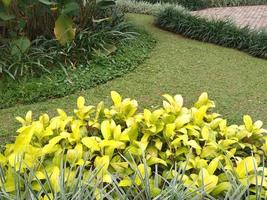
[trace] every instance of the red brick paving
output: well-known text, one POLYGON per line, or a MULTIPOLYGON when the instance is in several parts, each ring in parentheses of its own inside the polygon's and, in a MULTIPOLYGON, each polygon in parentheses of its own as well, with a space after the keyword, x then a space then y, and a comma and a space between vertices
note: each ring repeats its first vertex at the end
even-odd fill
POLYGON ((257 29, 261 28, 263 29, 267 29, 267 5, 264 5, 260 6, 248 6, 230 7, 210 8, 198 11, 191 12, 195 15, 197 15, 209 18, 222 19, 230 19, 239 26, 242 27, 249 25, 248 26, 253 29, 257 29))

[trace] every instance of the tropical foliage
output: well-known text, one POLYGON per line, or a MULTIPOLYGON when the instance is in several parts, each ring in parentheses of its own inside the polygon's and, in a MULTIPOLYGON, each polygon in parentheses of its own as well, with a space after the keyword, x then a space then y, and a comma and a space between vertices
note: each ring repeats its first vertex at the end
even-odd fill
MULTIPOLYGON (((245 189, 249 187, 250 198, 257 197, 267 198, 267 177, 264 158, 267 153, 267 132, 262 127, 263 123, 259 121, 254 122, 248 114, 243 117, 244 125, 231 125, 217 113, 213 113, 210 109, 215 107, 214 102, 208 98, 207 92, 202 94, 192 108, 184 107, 183 99, 181 95, 172 96, 164 94, 163 106, 155 110, 144 109, 142 113, 137 113, 138 107, 137 101, 129 98, 123 99, 118 93, 113 91, 110 95, 114 104, 110 107, 106 107, 102 101, 96 106, 86 106, 84 97, 79 97, 77 101, 77 107, 74 111, 74 115, 68 115, 62 109, 57 109, 58 115, 52 118, 45 114, 34 120, 30 110, 24 118, 16 117, 22 126, 18 130, 18 135, 14 143, 7 144, 3 152, 0 156, 0 161, 3 175, 1 187, 5 194, 15 194, 17 190, 22 191, 25 186, 22 179, 16 180, 16 173, 27 178, 27 184, 35 191, 40 191, 37 195, 42 196, 57 194, 62 194, 62 184, 66 187, 73 187, 72 183, 79 177, 80 183, 89 179, 91 184, 95 185, 100 182, 103 186, 102 190, 109 191, 109 185, 115 182, 119 188, 128 189, 133 187, 138 191, 146 190, 142 181, 146 179, 150 197, 155 197, 161 194, 161 188, 167 182, 178 178, 181 182, 183 187, 188 188, 205 197, 222 198, 235 188, 229 179, 229 172, 245 189), (60 179, 63 165, 68 179, 60 179), (77 170, 81 167, 86 168, 85 172, 77 177, 77 170), (183 173, 179 173, 177 169, 182 169, 183 173), (94 178, 90 180, 94 171, 94 178), (34 176, 30 174, 34 171, 34 176)), ((99 188, 94 188, 93 195, 97 198, 99 194, 99 188)), ((92 185, 87 185, 89 189, 92 185)))
POLYGON ((0 76, 8 76, 14 79, 21 76, 30 75, 40 76, 45 73, 49 73, 56 68, 61 68, 66 73, 66 67, 76 68, 80 66, 80 59, 84 59, 88 62, 96 55, 102 54, 106 55, 116 51, 116 42, 134 36, 131 34, 127 33, 127 25, 123 23, 124 20, 122 15, 116 11, 114 0, 104 0, 98 1, 94 0, 86 1, 75 0, 61 1, 48 1, 44 0, 32 1, 21 1, 11 0, 0 2, 0 43, 1 47, 0 52, 2 56, 0 62, 0 76))
POLYGON ((25 37, 17 39, 13 42, 14 48, 14 52, 18 47, 23 53, 29 46, 30 40, 36 39, 38 36, 53 37, 55 36, 62 45, 64 45, 69 41, 73 40, 76 32, 92 26, 94 22, 105 20, 109 20, 106 18, 96 19, 96 12, 115 5, 114 1, 103 0, 96 2, 96 0, 87 1, 75 0, 62 1, 58 0, 52 1, 48 0, 28 1, 6 0, 1 2, 1 11, 0 15, 3 25, 0 35, 8 38, 14 36, 18 37, 23 36, 25 37))

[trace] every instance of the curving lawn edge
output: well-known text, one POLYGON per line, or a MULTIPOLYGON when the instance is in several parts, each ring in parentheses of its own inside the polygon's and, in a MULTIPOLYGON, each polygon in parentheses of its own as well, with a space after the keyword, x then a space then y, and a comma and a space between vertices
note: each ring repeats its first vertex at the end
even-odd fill
POLYGON ((220 20, 216 19, 212 19, 212 20, 193 15, 189 12, 182 10, 170 7, 160 10, 155 19, 155 24, 162 29, 177 33, 189 38, 199 40, 204 42, 213 43, 222 46, 237 49, 245 52, 253 56, 262 58, 267 60, 267 31, 263 30, 252 30, 247 27, 240 28, 230 21, 220 20))
POLYGON ((140 109, 154 107, 162 104, 161 94, 168 93, 172 95, 179 94, 185 96, 185 105, 191 105, 202 92, 208 92, 210 98, 216 101, 217 108, 215 108, 215 112, 221 113, 224 118, 229 118, 228 123, 242 123, 242 115, 250 114, 254 120, 263 120, 265 129, 267 122, 267 77, 266 60, 255 58, 243 52, 211 44, 188 39, 164 30, 158 28, 153 25, 153 17, 145 15, 131 14, 129 17, 131 21, 142 26, 158 41, 156 46, 151 52, 146 60, 133 71, 122 76, 90 89, 80 91, 62 98, 51 99, 29 105, 18 105, 18 106, 0 110, 0 134, 13 135, 19 126, 15 119, 16 116, 25 116, 27 111, 32 110, 35 118, 42 113, 48 113, 51 117, 55 114, 57 108, 62 108, 68 113, 73 112, 72 108, 76 106, 76 100, 79 95, 84 96, 89 104, 95 104, 101 100, 108 104, 110 103, 110 91, 115 90, 122 94, 123 98, 127 97, 138 99, 140 104, 140 109))
POLYGON ((135 27, 132 31, 136 31, 138 34, 135 39, 124 41, 120 43, 116 52, 108 58, 102 57, 97 58, 87 65, 81 68, 68 70, 69 78, 61 70, 55 71, 50 75, 46 75, 40 78, 33 78, 21 80, 18 82, 14 82, 13 80, 0 82, 0 109, 6 108, 22 104, 30 104, 47 100, 49 99, 63 97, 75 93, 75 92, 91 88, 104 83, 117 77, 120 77, 136 68, 146 58, 147 58, 150 51, 155 45, 155 40, 146 32, 143 29, 135 27))

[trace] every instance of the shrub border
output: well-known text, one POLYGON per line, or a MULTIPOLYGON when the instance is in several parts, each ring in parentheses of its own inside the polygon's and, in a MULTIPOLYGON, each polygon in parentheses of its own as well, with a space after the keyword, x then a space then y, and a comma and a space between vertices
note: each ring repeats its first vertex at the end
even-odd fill
POLYGON ((147 32, 140 28, 135 27, 134 29, 138 34, 136 38, 132 40, 128 40, 120 43, 116 52, 108 58, 103 57, 97 58, 87 65, 78 69, 68 69, 68 74, 71 76, 67 77, 61 70, 54 70, 51 74, 45 75, 40 78, 23 79, 19 81, 15 81, 13 80, 2 82, 0 86, 1 93, 0 94, 0 109, 8 108, 20 104, 30 104, 47 100, 47 99, 63 97, 78 91, 88 89, 107 82, 108 81, 121 76, 135 69, 146 58, 147 58, 150 51, 155 45, 155 39, 150 36, 147 32))
POLYGON ((198 16, 195 16, 186 11, 182 11, 169 7, 158 13, 155 19, 155 25, 162 29, 177 33, 178 33, 189 38, 211 43, 240 50, 250 54, 253 56, 262 58, 267 60, 267 32, 263 30, 252 30, 248 27, 240 28, 230 21, 211 19, 202 18, 198 16))

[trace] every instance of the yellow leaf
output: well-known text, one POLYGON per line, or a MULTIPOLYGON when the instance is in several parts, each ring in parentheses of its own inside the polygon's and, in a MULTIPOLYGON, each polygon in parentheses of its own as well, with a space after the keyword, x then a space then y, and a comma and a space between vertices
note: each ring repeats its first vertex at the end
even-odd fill
POLYGON ((263 127, 263 122, 259 120, 254 123, 255 128, 260 129, 261 129, 262 125, 263 127))
POLYGON ((204 126, 202 129, 201 134, 203 139, 207 141, 209 138, 209 128, 208 130, 207 126, 204 126))
POLYGON ((168 101, 172 106, 174 103, 173 97, 167 94, 164 94, 163 97, 168 100, 168 101))
POLYGON ((209 194, 209 193, 213 191, 217 185, 218 181, 218 177, 214 175, 210 175, 208 171, 204 168, 200 171, 199 178, 201 181, 199 185, 200 187, 204 187, 205 192, 209 194))
POLYGON ((244 117, 243 115, 243 119, 246 129, 249 131, 251 131, 253 127, 253 122, 250 116, 249 115, 245 115, 244 117))
MULTIPOLYGON (((82 142, 87 148, 91 150, 91 152, 100 151, 100 147, 98 141, 97 143, 96 137, 85 137, 81 140, 82 142)), ((99 139, 100 141, 100 138, 99 139)))
POLYGON ((151 157, 147 160, 147 164, 148 166, 156 164, 161 164, 165 166, 167 166, 167 165, 166 161, 163 160, 159 158, 155 157, 151 157))
POLYGON ((163 145, 163 142, 158 138, 154 140, 155 142, 155 147, 159 150, 161 150, 163 145))
POLYGON ((238 162, 240 163, 237 164, 236 171, 236 172, 239 178, 245 178, 247 174, 248 174, 252 171, 257 169, 254 169, 257 167, 257 163, 255 158, 251 156, 252 157, 247 157, 244 159, 238 162))
POLYGON ((24 127, 26 125, 26 121, 21 117, 16 117, 17 122, 18 120, 24 127))
POLYGON ((263 177, 260 175, 253 175, 253 176, 249 178, 249 182, 250 184, 258 186, 258 187, 263 186, 265 188, 267 188, 267 177, 263 177))
POLYGON ((94 166, 101 171, 105 171, 104 172, 108 169, 110 161, 109 156, 102 156, 104 157, 97 156, 95 159, 94 166))
POLYGON ((103 177, 103 182, 107 183, 111 183, 112 182, 112 178, 110 174, 105 174, 103 177))
POLYGON ((53 150, 53 149, 57 143, 61 140, 65 138, 64 136, 57 136, 53 138, 49 141, 49 143, 43 147, 42 152, 44 154, 48 154, 52 152, 53 150))
POLYGON ((224 182, 220 183, 216 186, 212 192, 213 195, 216 196, 220 194, 224 191, 228 191, 230 190, 232 186, 230 182, 224 182))
POLYGON ((180 95, 175 95, 174 98, 176 102, 178 110, 179 109, 180 110, 182 108, 183 104, 183 97, 180 95))
POLYGON ((30 144, 34 131, 32 126, 28 126, 26 127, 22 127, 24 128, 19 130, 21 131, 20 133, 16 138, 15 144, 14 147, 14 152, 17 153, 23 153, 29 144, 30 144))
POLYGON ((15 182, 14 177, 15 179, 14 169, 10 167, 9 167, 6 174, 6 181, 4 185, 5 191, 8 192, 14 192, 15 190, 15 182))
POLYGON ((65 15, 60 15, 56 21, 54 31, 57 41, 58 39, 61 45, 64 45, 68 42, 72 41, 75 37, 75 31, 76 31, 73 27, 73 23, 72 19, 65 15))
POLYGON ((123 142, 118 141, 114 140, 103 140, 100 142, 100 146, 101 148, 105 147, 109 147, 121 149, 125 148, 125 143, 123 142))
POLYGON ((77 103, 77 107, 78 109, 82 109, 83 108, 85 104, 85 101, 84 97, 80 96, 79 98, 78 96, 77 103))
POLYGON ((121 104, 122 99, 120 95, 115 91, 112 91, 111 93, 111 97, 113 102, 115 106, 115 107, 119 107, 121 104))
POLYGON ((201 149, 200 145, 194 140, 191 140, 187 142, 187 145, 196 149, 201 149))
POLYGON ((218 167, 219 163, 219 159, 218 158, 214 158, 209 164, 207 170, 209 173, 209 174, 213 175, 211 174, 215 174, 214 173, 218 167))
POLYGON ((25 118, 26 122, 30 123, 31 121, 32 123, 32 111, 28 111, 25 118))
POLYGON ((51 171, 50 177, 50 181, 53 189, 55 192, 59 192, 60 190, 59 182, 60 174, 60 169, 56 166, 55 165, 51 171))
POLYGON ((113 131, 113 138, 116 140, 120 140, 121 132, 121 127, 119 124, 117 127, 116 125, 113 131))
POLYGON ((188 114, 184 114, 186 115, 182 115, 178 117, 177 118, 175 121, 175 125, 177 129, 178 129, 182 128, 185 124, 189 123, 191 119, 191 116, 188 114))
POLYGON ((132 185, 132 182, 130 178, 128 177, 125 178, 119 182, 119 186, 122 187, 128 187, 132 185))
POLYGON ((206 158, 207 157, 216 155, 216 147, 210 146, 205 146, 202 150, 201 154, 199 155, 203 158, 206 158))
POLYGON ((151 175, 151 169, 150 167, 146 167, 146 169, 144 164, 139 164, 136 170, 137 170, 138 173, 137 174, 135 178, 135 182, 137 185, 141 185, 142 181, 141 179, 144 179, 146 175, 146 172, 148 177, 151 175))
POLYGON ((167 124, 165 130, 164 131, 164 135, 167 140, 171 139, 173 136, 175 132, 174 131, 176 127, 177 126, 173 123, 171 124, 167 124))
POLYGON ((0 153, 0 165, 2 166, 6 165, 7 161, 7 158, 3 155, 0 153))
POLYGON ((203 120, 206 114, 208 108, 207 106, 203 106, 201 107, 197 110, 195 111, 193 115, 196 123, 197 125, 201 125, 203 124, 203 120))
POLYGON ((148 109, 144 109, 144 118, 146 122, 150 122, 151 113, 148 109))
POLYGON ((106 139, 111 139, 111 135, 112 137, 111 132, 110 122, 107 120, 106 120, 102 122, 101 125, 101 132, 105 140, 106 139))

